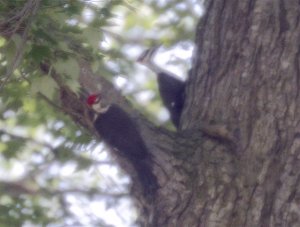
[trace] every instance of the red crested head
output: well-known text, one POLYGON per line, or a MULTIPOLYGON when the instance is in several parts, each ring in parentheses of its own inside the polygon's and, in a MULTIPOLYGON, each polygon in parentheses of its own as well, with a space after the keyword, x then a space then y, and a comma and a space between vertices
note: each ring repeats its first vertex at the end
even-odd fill
POLYGON ((99 102, 100 100, 100 95, 98 94, 93 94, 91 95, 87 98, 86 103, 90 106, 91 106, 99 102))

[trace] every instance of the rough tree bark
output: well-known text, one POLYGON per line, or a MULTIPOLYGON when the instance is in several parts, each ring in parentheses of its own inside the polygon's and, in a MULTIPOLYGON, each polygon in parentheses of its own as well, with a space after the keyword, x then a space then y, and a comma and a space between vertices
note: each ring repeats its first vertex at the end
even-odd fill
MULTIPOLYGON (((155 197, 150 200, 143 197, 137 190, 133 190, 146 217, 142 222, 143 226, 165 227, 170 226, 188 227, 197 226, 300 226, 299 192, 300 172, 300 148, 299 51, 300 29, 299 25, 300 5, 298 1, 268 0, 247 0, 241 1, 207 0, 205 14, 198 25, 196 33, 196 47, 192 71, 187 81, 185 106, 181 121, 180 129, 177 133, 158 128, 139 115, 107 81, 98 77, 104 91, 106 101, 117 103, 132 116, 136 119, 146 144, 155 157, 154 171, 161 187, 155 197)), ((81 62, 81 84, 90 91, 98 90, 90 80, 92 74, 87 62, 81 62)), ((78 109, 75 119, 82 121, 83 111, 71 105, 70 109, 78 109)), ((62 98, 71 97, 66 90, 62 98)), ((64 111, 74 114, 68 107, 64 111)))
POLYGON ((300 128, 299 71, 299 51, 300 29, 299 24, 300 6, 299 1, 267 0, 248 0, 242 1, 208 0, 205 2, 207 11, 197 27, 195 58, 192 73, 188 80, 186 105, 182 119, 182 131, 191 131, 193 140, 187 139, 180 145, 186 149, 175 149, 173 153, 180 161, 174 168, 181 178, 173 177, 172 181, 176 181, 181 187, 176 187, 173 192, 168 190, 161 200, 165 204, 159 216, 159 226, 300 226, 299 187, 300 176, 299 165, 300 144, 299 137, 300 128), (222 142, 199 136, 194 131, 204 122, 225 125, 231 134, 236 146, 230 147, 222 142))

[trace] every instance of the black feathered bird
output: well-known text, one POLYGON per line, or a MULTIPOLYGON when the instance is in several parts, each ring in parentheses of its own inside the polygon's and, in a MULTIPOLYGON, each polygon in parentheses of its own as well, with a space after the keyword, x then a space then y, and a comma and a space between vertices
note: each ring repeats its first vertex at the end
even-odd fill
POLYGON ((93 109, 94 115, 94 127, 105 142, 115 149, 132 164, 136 171, 139 179, 144 188, 144 193, 154 193, 158 187, 157 180, 152 171, 152 157, 147 148, 137 128, 135 123, 126 112, 117 105, 113 104, 105 107, 101 105, 101 94, 93 94, 88 97, 87 104, 93 109))
POLYGON ((137 60, 140 63, 144 65, 157 74, 158 87, 162 101, 165 106, 169 111, 171 120, 177 129, 178 128, 183 107, 184 103, 184 96, 185 82, 180 79, 172 73, 168 71, 163 69, 154 63, 153 58, 157 51, 159 47, 156 47, 145 50, 137 60))

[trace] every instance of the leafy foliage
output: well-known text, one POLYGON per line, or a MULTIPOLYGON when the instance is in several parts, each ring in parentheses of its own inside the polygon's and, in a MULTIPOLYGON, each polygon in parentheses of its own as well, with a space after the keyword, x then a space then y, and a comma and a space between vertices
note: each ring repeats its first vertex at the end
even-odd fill
MULTIPOLYGON (((101 216, 93 211, 90 203, 112 205, 117 210, 120 202, 126 200, 126 181, 123 176, 117 180, 125 183, 118 187, 102 179, 110 177, 115 181, 116 175, 107 177, 107 168, 117 169, 110 167, 111 161, 107 153, 102 151, 103 145, 96 142, 81 128, 59 111, 57 83, 41 68, 41 63, 51 63, 52 67, 63 76, 64 82, 75 91, 79 91, 78 77, 80 70, 77 59, 81 58, 88 59, 95 72, 112 80, 123 78, 126 83, 121 87, 134 103, 138 95, 146 90, 155 90, 155 81, 137 77, 133 65, 137 49, 155 43, 162 43, 167 46, 171 46, 179 41, 191 41, 197 13, 191 15, 190 7, 194 2, 168 1, 161 5, 156 1, 134 1, 44 0, 18 0, 8 1, 0 0, 0 161, 1 165, 0 172, 0 223, 6 226, 20 226, 24 224, 38 224, 44 226, 49 224, 70 225, 105 225, 101 216), (80 207, 85 207, 85 212, 73 212, 80 207), (103 168, 106 172, 99 173, 103 168)), ((150 107, 144 113, 156 119, 150 112, 154 113, 162 109, 157 95, 152 95, 145 104, 150 107)), ((135 213, 130 212, 125 219, 130 226, 135 213)))

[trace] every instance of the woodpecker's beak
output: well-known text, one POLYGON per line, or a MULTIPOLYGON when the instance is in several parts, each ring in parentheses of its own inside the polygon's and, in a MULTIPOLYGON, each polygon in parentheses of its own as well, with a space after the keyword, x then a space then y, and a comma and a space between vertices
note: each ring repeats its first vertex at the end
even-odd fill
POLYGON ((145 65, 151 62, 152 62, 153 58, 157 52, 161 45, 156 45, 158 46, 155 46, 146 50, 137 58, 137 62, 141 64, 144 64, 145 65))
POLYGON ((139 64, 143 64, 143 60, 144 60, 147 54, 148 50, 144 51, 137 59, 136 62, 141 63, 139 64))
POLYGON ((95 104, 100 104, 101 100, 101 98, 102 97, 98 96, 95 102, 95 104))
POLYGON ((101 104, 101 96, 99 93, 95 98, 93 105, 93 106, 97 106, 95 105, 100 106, 101 104))

